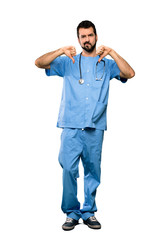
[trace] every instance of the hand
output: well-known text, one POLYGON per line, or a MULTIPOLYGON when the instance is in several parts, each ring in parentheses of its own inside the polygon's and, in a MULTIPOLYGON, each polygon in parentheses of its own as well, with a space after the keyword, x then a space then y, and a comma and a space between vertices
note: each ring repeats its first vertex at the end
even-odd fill
POLYGON ((74 60, 73 56, 76 56, 76 50, 74 46, 66 46, 68 47, 63 47, 62 49, 64 54, 70 58, 73 62, 74 64, 75 62, 75 58, 74 60))
POLYGON ((101 46, 97 48, 96 54, 99 55, 100 55, 100 57, 98 61, 100 64, 100 62, 102 59, 103 58, 109 54, 112 49, 108 47, 101 45, 101 46))

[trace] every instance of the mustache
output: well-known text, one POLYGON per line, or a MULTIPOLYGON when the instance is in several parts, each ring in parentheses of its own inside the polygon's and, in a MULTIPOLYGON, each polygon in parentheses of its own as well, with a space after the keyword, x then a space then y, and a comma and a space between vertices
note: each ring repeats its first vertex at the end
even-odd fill
POLYGON ((84 45, 88 44, 92 45, 91 44, 90 42, 85 42, 84 45))

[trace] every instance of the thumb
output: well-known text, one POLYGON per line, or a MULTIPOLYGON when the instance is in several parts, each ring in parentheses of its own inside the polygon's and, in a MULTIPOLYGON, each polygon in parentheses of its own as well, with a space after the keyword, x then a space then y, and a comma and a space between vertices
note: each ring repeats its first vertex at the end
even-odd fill
POLYGON ((98 60, 99 64, 100 62, 102 59, 102 57, 103 59, 102 54, 98 60))
POLYGON ((74 65, 75 62, 75 59, 73 58, 71 54, 70 53, 69 57, 72 61, 74 65))
POLYGON ((99 64, 100 62, 105 56, 104 52, 101 56, 100 54, 100 58, 98 60, 99 64))

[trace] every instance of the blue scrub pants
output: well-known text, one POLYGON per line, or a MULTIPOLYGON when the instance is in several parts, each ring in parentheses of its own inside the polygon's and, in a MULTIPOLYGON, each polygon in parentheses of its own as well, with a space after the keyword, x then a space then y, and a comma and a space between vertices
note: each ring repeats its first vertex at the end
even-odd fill
POLYGON ((97 209, 95 201, 96 190, 100 183, 101 165, 101 156, 102 146, 104 131, 96 129, 88 128, 84 129, 64 128, 61 135, 61 145, 59 155, 59 162, 63 169, 63 192, 62 203, 61 207, 63 212, 67 214, 67 216, 76 220, 81 219, 85 220, 91 216, 93 216, 97 209), (85 199, 82 210, 80 208, 80 204, 77 198, 77 179, 79 176, 79 172, 78 168, 80 157, 84 168, 84 189, 85 199))

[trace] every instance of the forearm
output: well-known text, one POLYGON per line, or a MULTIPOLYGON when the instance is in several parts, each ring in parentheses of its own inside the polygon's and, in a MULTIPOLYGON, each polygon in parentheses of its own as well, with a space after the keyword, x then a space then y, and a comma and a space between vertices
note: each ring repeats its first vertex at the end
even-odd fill
POLYGON ((45 68, 50 65, 51 62, 59 56, 63 54, 64 53, 63 48, 60 48, 60 49, 47 53, 36 59, 35 64, 37 67, 41 68, 45 68))
POLYGON ((114 59, 118 66, 121 72, 122 76, 123 77, 128 78, 132 78, 135 74, 134 70, 131 67, 121 56, 112 49, 111 50, 109 53, 110 56, 114 59))

